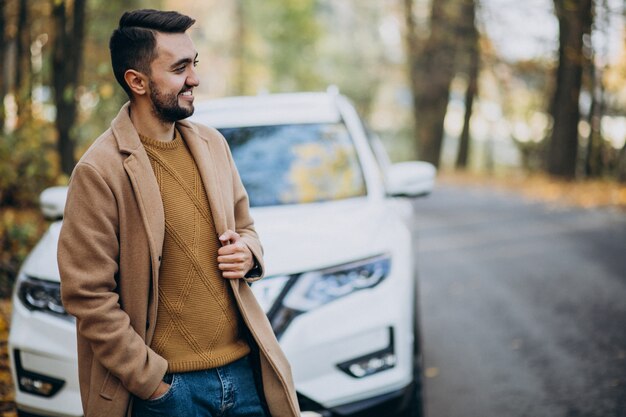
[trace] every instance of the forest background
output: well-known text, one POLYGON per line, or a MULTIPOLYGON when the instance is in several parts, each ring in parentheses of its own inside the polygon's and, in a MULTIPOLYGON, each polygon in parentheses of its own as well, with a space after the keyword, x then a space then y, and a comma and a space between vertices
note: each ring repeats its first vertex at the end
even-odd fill
POLYGON ((582 189, 596 190, 590 201, 604 198, 626 208, 626 65, 625 4, 620 0, 347 0, 207 0, 200 3, 186 0, 0 0, 0 296, 8 296, 20 265, 47 226, 38 209, 38 195, 49 186, 66 184, 76 160, 106 127, 127 98, 112 76, 107 41, 122 12, 134 8, 175 9, 198 20, 190 32, 200 55, 198 99, 269 92, 322 91, 333 85, 353 100, 371 127, 380 134, 393 160, 422 159, 437 165, 441 172, 461 172, 455 176, 485 175, 496 178, 515 176, 533 187, 538 176, 563 184, 574 194, 582 189))

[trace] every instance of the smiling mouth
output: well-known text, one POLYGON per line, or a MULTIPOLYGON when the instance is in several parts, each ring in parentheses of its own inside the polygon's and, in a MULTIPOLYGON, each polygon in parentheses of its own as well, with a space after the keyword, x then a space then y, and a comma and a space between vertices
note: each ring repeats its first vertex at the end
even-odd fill
POLYGON ((193 96, 193 94, 192 90, 187 90, 179 94, 180 96, 191 97, 193 96))

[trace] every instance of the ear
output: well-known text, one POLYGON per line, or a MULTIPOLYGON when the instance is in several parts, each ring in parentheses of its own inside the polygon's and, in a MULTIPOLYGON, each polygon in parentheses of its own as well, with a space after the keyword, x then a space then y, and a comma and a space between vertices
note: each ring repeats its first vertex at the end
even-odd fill
POLYGON ((142 73, 138 71, 132 69, 128 69, 124 74, 124 78, 127 84, 130 88, 133 93, 139 96, 147 94, 147 90, 148 82, 147 77, 142 73))

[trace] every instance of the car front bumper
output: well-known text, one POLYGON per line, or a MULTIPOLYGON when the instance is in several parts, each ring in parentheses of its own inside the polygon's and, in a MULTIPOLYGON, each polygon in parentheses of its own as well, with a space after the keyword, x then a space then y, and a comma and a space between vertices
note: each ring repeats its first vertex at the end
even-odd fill
POLYGON ((411 260, 410 256, 397 256, 389 277, 376 287, 358 292, 297 317, 282 335, 280 343, 291 364, 297 391, 304 400, 302 410, 332 410, 340 415, 345 414, 386 400, 404 390, 414 382, 415 309, 416 287, 409 261, 402 263, 399 259, 411 260), (367 374, 349 372, 349 364, 361 362, 378 367, 377 371, 367 374), (314 409, 306 405, 316 405, 314 409))
POLYGON ((78 382, 78 373, 76 355, 76 343, 75 324, 71 321, 40 312, 33 312, 25 308, 19 300, 14 297, 9 346, 12 376, 15 383, 15 400, 20 416, 69 417, 79 417, 83 415, 78 382))

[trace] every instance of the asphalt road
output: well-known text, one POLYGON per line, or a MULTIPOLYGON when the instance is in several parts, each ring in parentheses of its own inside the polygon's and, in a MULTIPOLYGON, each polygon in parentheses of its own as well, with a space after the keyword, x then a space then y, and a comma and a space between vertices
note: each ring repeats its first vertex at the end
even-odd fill
POLYGON ((425 396, 427 417, 597 417, 626 417, 626 214, 614 211, 556 207, 527 202, 515 195, 475 188, 438 187, 432 195, 413 204, 420 220, 417 226, 422 334, 425 365, 425 396))

